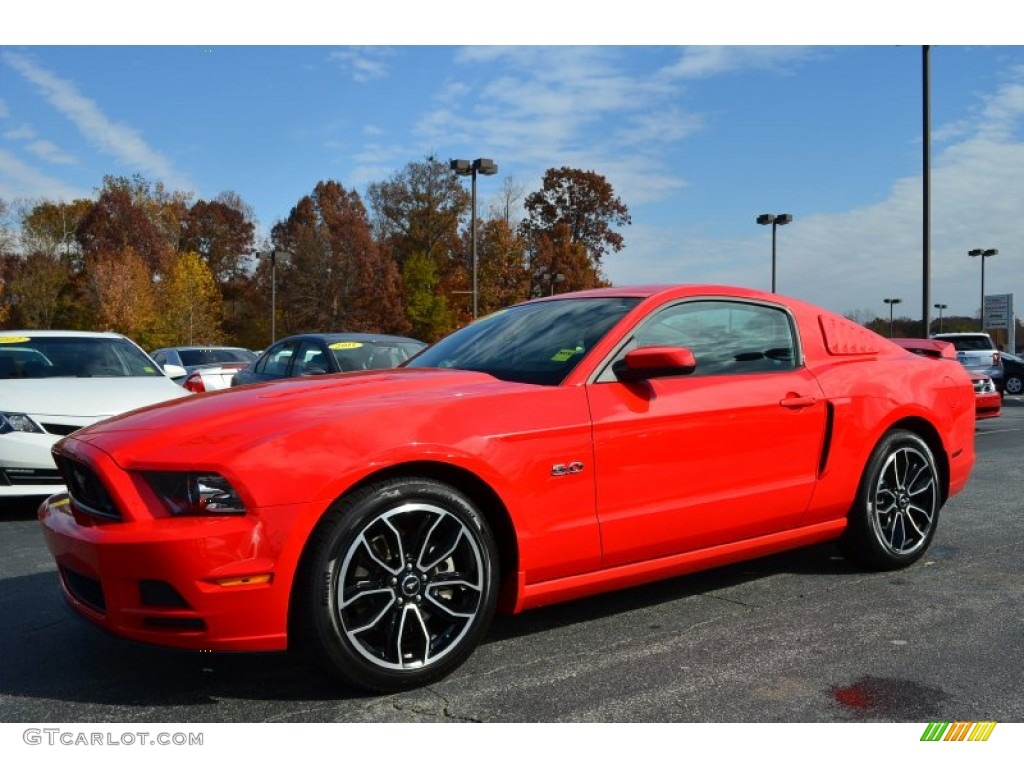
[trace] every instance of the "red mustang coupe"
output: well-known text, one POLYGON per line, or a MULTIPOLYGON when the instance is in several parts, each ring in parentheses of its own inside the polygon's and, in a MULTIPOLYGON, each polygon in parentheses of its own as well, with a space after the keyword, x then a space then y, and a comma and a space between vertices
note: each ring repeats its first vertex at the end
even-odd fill
POLYGON ((942 503, 965 487, 974 461, 974 393, 969 375, 955 360, 924 360, 841 316, 779 295, 716 286, 607 288, 534 300, 484 317, 427 349, 398 369, 296 379, 207 393, 115 417, 62 439, 53 450, 70 493, 52 497, 40 507, 40 519, 67 600, 81 615, 124 638, 187 649, 223 651, 302 649, 349 684, 376 691, 398 690, 437 680, 465 660, 483 636, 495 610, 513 612, 834 539, 867 568, 894 569, 916 562, 933 540, 942 503))

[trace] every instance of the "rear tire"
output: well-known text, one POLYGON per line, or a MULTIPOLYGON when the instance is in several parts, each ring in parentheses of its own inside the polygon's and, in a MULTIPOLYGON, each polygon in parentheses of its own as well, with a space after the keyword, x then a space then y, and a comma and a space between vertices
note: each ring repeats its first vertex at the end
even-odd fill
POLYGON ((943 499, 939 474, 931 449, 918 435, 906 430, 893 430, 886 434, 874 450, 865 469, 841 544, 844 553, 866 566, 878 570, 892 570, 908 566, 918 560, 928 548, 934 536, 943 499))
POLYGON ((374 692, 390 692, 421 686, 444 677, 467 659, 489 627, 497 599, 497 549, 489 526, 469 498, 453 487, 427 478, 398 478, 370 486, 336 502, 313 531, 295 584, 293 626, 297 645, 332 674, 355 687, 374 692))

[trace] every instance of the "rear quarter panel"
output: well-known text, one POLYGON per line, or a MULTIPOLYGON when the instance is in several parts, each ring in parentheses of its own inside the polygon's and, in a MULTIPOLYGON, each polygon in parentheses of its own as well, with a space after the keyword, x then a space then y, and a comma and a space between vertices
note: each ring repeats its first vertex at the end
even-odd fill
POLYGON ((832 431, 818 482, 805 522, 811 524, 847 515, 872 451, 886 433, 896 427, 909 428, 921 434, 932 445, 938 463, 947 476, 950 496, 964 488, 974 461, 974 393, 970 379, 960 364, 951 360, 926 359, 913 354, 847 319, 806 310, 797 312, 807 366, 818 379, 832 410, 832 431))

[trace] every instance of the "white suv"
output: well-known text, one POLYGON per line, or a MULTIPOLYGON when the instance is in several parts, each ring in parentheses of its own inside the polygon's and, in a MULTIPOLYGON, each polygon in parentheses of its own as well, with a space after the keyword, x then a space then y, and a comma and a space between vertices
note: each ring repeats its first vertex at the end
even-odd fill
POLYGON ((934 334, 931 338, 952 342, 957 352, 957 359, 969 370, 985 374, 990 376, 999 392, 1004 393, 1004 370, 1000 352, 994 341, 987 333, 979 332, 934 334))

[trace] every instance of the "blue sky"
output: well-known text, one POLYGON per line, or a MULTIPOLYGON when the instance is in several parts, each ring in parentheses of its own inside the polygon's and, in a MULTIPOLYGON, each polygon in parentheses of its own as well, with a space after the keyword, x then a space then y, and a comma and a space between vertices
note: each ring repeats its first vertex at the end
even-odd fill
MULTIPOLYGON (((493 157, 501 171, 477 182, 483 212, 507 178, 527 192, 538 188, 544 169, 565 165, 605 175, 633 214, 623 252, 606 258, 605 273, 614 282, 717 282, 769 288, 772 231, 755 223, 758 213, 792 213, 794 222, 778 230, 778 290, 843 312, 888 315, 883 296, 904 299, 896 314, 920 317, 922 245, 922 46, 895 43, 922 37, 895 23, 880 34, 859 28, 885 7, 869 3, 836 24, 852 23, 852 38, 806 29, 790 34, 787 21, 753 32, 723 33, 737 4, 726 3, 703 33, 685 29, 666 15, 618 26, 612 18, 567 35, 571 19, 538 29, 528 22, 495 35, 503 20, 481 15, 479 3, 434 3, 434 14, 390 23, 390 8, 355 19, 323 17, 306 2, 289 3, 298 20, 240 26, 207 13, 202 41, 182 19, 202 11, 199 3, 185 2, 177 21, 149 20, 135 32, 76 26, 74 12, 55 26, 46 17, 52 9, 14 11, 20 23, 0 33, 0 193, 5 200, 93 196, 104 174, 138 174, 203 199, 231 189, 253 206, 264 233, 321 179, 334 179, 360 192, 424 157, 493 157), (462 29, 445 21, 447 8, 466 12, 462 29), (487 46, 463 47, 476 23, 487 46)), ((932 195, 932 301, 946 303, 950 314, 975 314, 979 305, 980 263, 966 253, 976 247, 1000 249, 986 264, 986 293, 1017 293, 1018 310, 1024 305, 1024 46, 997 45, 953 19, 952 30, 936 27, 931 52, 932 195)), ((531 1, 514 8, 539 14, 544 5, 531 1)), ((112 10, 136 8, 126 3, 99 3, 112 10)), ((750 6, 761 15, 781 6, 750 6)))

